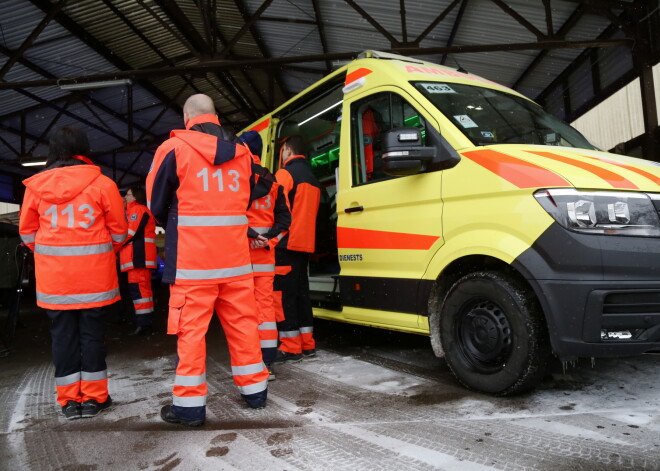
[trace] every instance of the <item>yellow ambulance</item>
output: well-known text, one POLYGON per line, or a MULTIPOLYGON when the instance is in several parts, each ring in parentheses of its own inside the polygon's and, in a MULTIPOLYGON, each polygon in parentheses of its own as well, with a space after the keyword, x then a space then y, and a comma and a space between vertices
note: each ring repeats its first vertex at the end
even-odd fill
POLYGON ((263 163, 275 172, 280 141, 293 134, 303 135, 309 146, 308 157, 314 173, 327 192, 317 230, 317 250, 309 267, 315 317, 428 335, 435 355, 444 356, 456 379, 470 389, 505 396, 533 388, 541 378, 551 353, 563 361, 638 354, 660 350, 660 168, 653 162, 602 152, 589 143, 581 134, 517 92, 478 76, 418 60, 369 50, 245 129, 258 131, 264 142, 263 163))

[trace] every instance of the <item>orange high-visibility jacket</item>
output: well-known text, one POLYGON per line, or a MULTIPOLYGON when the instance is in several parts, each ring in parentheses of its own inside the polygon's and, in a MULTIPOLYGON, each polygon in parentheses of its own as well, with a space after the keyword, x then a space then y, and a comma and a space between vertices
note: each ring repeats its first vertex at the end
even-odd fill
POLYGON ((303 155, 292 156, 275 174, 277 181, 284 187, 284 193, 287 198, 292 215, 292 222, 288 233, 279 243, 276 247, 296 251, 313 253, 315 249, 316 218, 320 201, 320 185, 314 176, 307 160, 303 155))
POLYGON ((252 277, 252 273, 247 236, 247 212, 253 180, 250 152, 237 138, 220 126, 217 116, 204 113, 188 121, 186 130, 176 130, 171 132, 170 138, 157 149, 151 169, 147 177, 146 186, 149 207, 159 224, 166 228, 165 243, 165 266, 163 281, 167 283, 194 285, 222 283, 252 277))
POLYGON ((22 239, 35 253, 37 304, 45 309, 62 310, 101 307, 119 300, 119 295, 115 259, 115 253, 126 238, 127 228, 122 200, 115 182, 101 174, 99 166, 80 164, 47 170, 25 180, 26 190, 20 217, 19 231, 22 239))
POLYGON ((255 276, 275 276, 275 247, 286 234, 291 222, 291 215, 287 205, 282 186, 275 181, 275 177, 266 169, 256 164, 252 164, 258 177, 252 193, 253 201, 248 212, 249 236, 254 237, 261 235, 270 240, 267 247, 249 250, 255 276))
POLYGON ((128 237, 120 251, 120 267, 121 271, 126 271, 139 268, 157 269, 157 262, 156 258, 157 254, 156 244, 155 221, 151 213, 146 206, 135 202, 127 203, 126 212, 126 217, 128 221, 128 237))

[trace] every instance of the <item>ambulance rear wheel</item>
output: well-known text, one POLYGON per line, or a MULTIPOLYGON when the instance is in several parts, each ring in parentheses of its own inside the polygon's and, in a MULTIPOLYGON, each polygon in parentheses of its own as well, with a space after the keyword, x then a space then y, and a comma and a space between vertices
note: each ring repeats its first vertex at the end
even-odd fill
POLYGON ((483 271, 469 274, 459 279, 450 289, 444 301, 440 318, 440 334, 446 360, 450 369, 459 382, 470 389, 500 396, 516 394, 533 388, 543 377, 549 353, 549 344, 543 316, 538 302, 531 289, 511 275, 498 272, 483 271))

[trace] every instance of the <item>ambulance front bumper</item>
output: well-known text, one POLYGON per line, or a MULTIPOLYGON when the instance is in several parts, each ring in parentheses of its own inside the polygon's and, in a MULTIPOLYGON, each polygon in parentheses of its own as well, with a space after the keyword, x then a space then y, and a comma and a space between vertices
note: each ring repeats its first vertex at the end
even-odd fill
POLYGON ((554 223, 531 247, 517 258, 514 265, 526 278, 538 296, 547 320, 550 339, 555 354, 563 361, 581 357, 612 357, 636 355, 649 352, 660 352, 660 239, 656 238, 580 234, 568 231, 554 223))

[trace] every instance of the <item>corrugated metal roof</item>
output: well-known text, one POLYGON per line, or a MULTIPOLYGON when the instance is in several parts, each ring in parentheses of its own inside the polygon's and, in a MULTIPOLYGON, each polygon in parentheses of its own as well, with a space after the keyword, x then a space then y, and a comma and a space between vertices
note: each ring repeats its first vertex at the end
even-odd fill
MULTIPOLYGON (((130 145, 151 147, 132 168, 135 179, 146 172, 156 136, 164 136, 174 127, 181 127, 180 106, 193 93, 206 93, 213 97, 222 121, 239 128, 321 78, 328 68, 322 54, 351 53, 368 49, 389 50, 393 42, 345 0, 318 0, 320 25, 311 0, 274 0, 233 45, 226 58, 232 60, 312 56, 308 62, 267 68, 251 67, 199 71, 183 70, 176 75, 158 75, 136 79, 132 88, 134 139, 138 139, 150 127, 144 138, 130 145)), ((5 75, 4 80, 16 83, 52 78, 76 77, 133 70, 194 66, 221 51, 244 27, 246 20, 264 4, 263 0, 200 2, 196 0, 159 1, 153 0, 79 0, 69 1, 5 75), (207 43, 217 32, 217 44, 207 43), (215 3, 214 13, 204 9, 215 3)), ((0 135, 10 147, 19 148, 23 131, 28 150, 48 127, 66 98, 75 94, 67 110, 79 119, 63 113, 53 129, 64 123, 74 123, 87 128, 96 149, 109 152, 122 146, 128 135, 128 98, 126 86, 69 92, 52 85, 24 90, 0 90, 0 135), (37 107, 26 114, 26 128, 22 131, 19 111, 37 107)), ((537 42, 536 35, 491 0, 465 0, 465 13, 459 18, 459 3, 417 44, 413 43, 450 4, 451 0, 404 0, 405 25, 399 1, 355 0, 356 4, 395 40, 409 47, 442 48, 446 46, 499 45, 537 42)), ((497 51, 448 55, 446 62, 516 89, 531 98, 540 98, 560 117, 573 110, 564 110, 563 84, 550 87, 562 73, 576 107, 595 99, 590 63, 582 59, 583 49, 569 49, 497 51)), ((0 2, 0 68, 41 22, 54 1, 10 0, 0 2)), ((551 0, 553 31, 558 31, 580 8, 586 11, 565 35, 566 40, 581 41, 598 39, 611 26, 611 18, 571 0, 551 0)), ((597 49, 598 78, 604 86, 615 82, 632 68, 632 57, 627 47, 597 49)), ((547 34, 546 12, 542 1, 505 0, 506 4, 542 34, 547 34)), ((131 151, 117 154, 118 166, 127 167, 138 154, 131 151)), ((417 56, 438 63, 444 58, 441 53, 417 56)), ((0 157, 13 151, 0 141, 0 157)), ((35 153, 44 153, 44 144, 38 144, 35 153)), ((623 9, 611 8, 612 15, 620 15, 623 9)), ((333 68, 343 61, 330 60, 333 68)), ((622 32, 604 39, 625 36, 622 32)))

